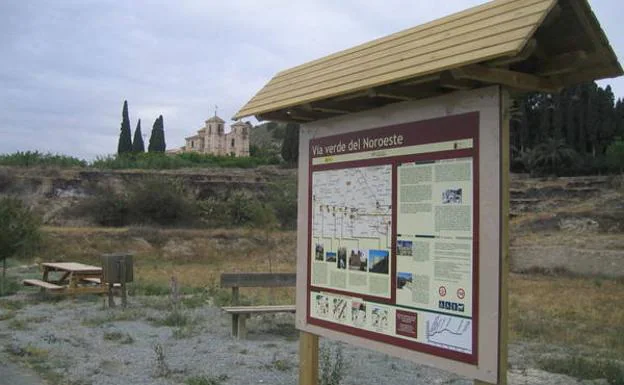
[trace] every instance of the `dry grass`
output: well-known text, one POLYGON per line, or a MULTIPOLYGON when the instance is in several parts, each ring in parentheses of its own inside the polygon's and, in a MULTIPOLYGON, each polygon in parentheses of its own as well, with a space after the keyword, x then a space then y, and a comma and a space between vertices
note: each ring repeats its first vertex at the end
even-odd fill
MULTIPOLYGON (((128 250, 135 251, 135 281, 130 287, 143 288, 143 294, 168 294, 170 277, 175 276, 183 293, 202 294, 221 297, 226 303, 229 291, 217 289, 221 272, 238 272, 269 271, 269 258, 272 272, 295 272, 295 246, 296 234, 292 232, 265 233, 261 231, 239 230, 196 230, 131 228, 98 231, 91 229, 71 229, 65 230, 49 229, 48 250, 66 260, 75 260, 99 264, 98 257, 101 253, 128 250)), ((510 280, 510 329, 512 341, 531 340, 553 344, 600 350, 624 360, 624 281, 561 276, 519 275, 513 274, 510 280)), ((294 289, 241 289, 242 302, 282 304, 294 302, 294 289)))
MULTIPOLYGON (((130 251, 134 253, 135 282, 129 288, 140 294, 168 294, 170 277, 176 277, 182 293, 217 293, 220 274, 224 272, 295 272, 295 232, 283 232, 267 233, 263 231, 243 229, 231 230, 161 229, 147 227, 114 229, 102 228, 59 228, 47 227, 45 254, 38 257, 38 261, 76 261, 99 265, 99 256, 104 253, 130 251)), ((241 298, 243 302, 283 304, 294 302, 294 289, 241 289, 241 298)), ((221 297, 228 296, 228 291, 219 292, 221 297)))
POLYGON ((534 276, 512 275, 510 281, 510 328, 512 340, 533 340, 545 343, 569 346, 584 350, 599 350, 615 359, 624 360, 624 283, 620 280, 610 280, 594 278, 577 278, 561 276, 534 276))

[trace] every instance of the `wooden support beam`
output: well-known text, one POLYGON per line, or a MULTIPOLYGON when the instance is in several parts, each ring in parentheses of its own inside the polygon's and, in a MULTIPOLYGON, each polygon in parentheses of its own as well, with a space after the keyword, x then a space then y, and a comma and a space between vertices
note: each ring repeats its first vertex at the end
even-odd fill
POLYGON ((295 112, 289 112, 289 114, 292 120, 300 122, 308 122, 312 121, 317 120, 317 119, 307 116, 303 116, 295 112))
POLYGON ((487 62, 488 66, 497 67, 505 66, 514 63, 525 61, 535 53, 538 47, 537 39, 530 39, 520 53, 517 55, 494 60, 488 63, 487 62))
POLYGON ((541 76, 549 76, 572 72, 583 66, 588 60, 588 54, 584 51, 580 50, 559 55, 546 61, 538 67, 536 73, 541 76))
POLYGON ((467 90, 475 88, 479 83, 472 80, 466 79, 458 79, 454 78, 450 71, 446 71, 441 74, 440 79, 440 87, 456 90, 467 90))
POLYGON ((352 111, 330 108, 320 106, 311 104, 312 103, 307 103, 302 105, 302 109, 309 111, 314 111, 333 114, 347 114, 352 112, 352 111))
POLYGON ((319 357, 319 337, 307 332, 300 332, 299 355, 299 378, 298 385, 318 385, 319 357))
POLYGON ((349 94, 341 96, 336 97, 330 100, 335 101, 343 101, 355 99, 360 98, 368 97, 368 91, 366 90, 349 94))
POLYGON ((582 0, 571 0, 567 2, 569 3, 584 31, 590 39, 594 48, 595 52, 602 53, 605 51, 602 40, 599 34, 591 23, 590 19, 581 3, 582 0))
POLYGON ((311 121, 317 119, 306 117, 302 118, 296 115, 294 116, 288 114, 284 110, 280 111, 275 111, 257 115, 255 115, 256 119, 260 121, 270 121, 288 123, 303 123, 311 121))
POLYGON ((546 17, 544 21, 541 25, 543 27, 548 27, 554 24, 560 17, 562 12, 562 7, 558 4, 557 3, 546 17))
POLYGON ((478 65, 472 65, 452 70, 451 71, 452 76, 457 79, 468 79, 491 84, 498 84, 518 89, 546 92, 557 92, 561 87, 556 83, 551 80, 537 76, 520 72, 496 68, 490 68, 478 65))
POLYGON ((394 100, 405 101, 413 100, 413 97, 400 93, 395 93, 394 91, 390 91, 384 90, 385 91, 380 91, 373 89, 368 90, 368 95, 371 99, 376 97, 394 100))
POLYGON ((440 76, 436 74, 437 75, 430 75, 410 80, 400 83, 401 86, 408 86, 417 85, 425 83, 433 82, 438 80, 440 76))
POLYGON ((566 86, 578 84, 584 82, 591 81, 595 79, 600 79, 616 77, 623 75, 622 70, 614 66, 609 66, 611 67, 583 68, 570 73, 552 76, 552 79, 558 83, 566 86))

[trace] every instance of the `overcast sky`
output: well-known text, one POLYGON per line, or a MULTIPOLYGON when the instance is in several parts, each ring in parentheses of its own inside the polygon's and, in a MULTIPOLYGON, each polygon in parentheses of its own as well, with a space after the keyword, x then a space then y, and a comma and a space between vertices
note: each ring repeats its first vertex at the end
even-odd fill
MULTIPOLYGON (((189 136, 202 126, 205 119, 214 114, 214 106, 218 105, 218 115, 228 120, 278 71, 486 2, 477 0, 432 1, 398 0, 196 0, 190 1, 48 0, 0 0, 0 153, 30 150, 66 154, 89 159, 116 152, 123 100, 128 99, 132 130, 140 117, 144 136, 148 135, 157 116, 163 114, 168 148, 183 146, 184 136, 189 136)), ((621 0, 592 0, 592 5, 621 63, 624 52, 624 28, 620 19, 624 7, 621 0)), ((617 97, 624 97, 624 79, 613 79, 599 84, 611 84, 617 97)))

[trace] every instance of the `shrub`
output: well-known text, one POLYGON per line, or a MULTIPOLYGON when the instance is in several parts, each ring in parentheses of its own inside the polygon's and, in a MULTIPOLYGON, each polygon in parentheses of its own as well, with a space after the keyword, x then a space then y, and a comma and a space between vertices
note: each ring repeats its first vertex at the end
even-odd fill
POLYGON ((0 294, 4 293, 6 269, 6 258, 17 256, 26 256, 30 255, 36 250, 40 243, 41 239, 40 226, 41 222, 40 218, 33 214, 31 210, 23 204, 21 200, 14 198, 7 197, 0 199, 0 258, 3 262, 2 282, 0 286, 0 294))
POLYGON ((551 138, 535 147, 531 152, 529 156, 529 168, 531 173, 539 175, 546 175, 550 174, 559 175, 566 169, 573 168, 578 157, 576 152, 566 144, 564 140, 559 140, 551 138))
POLYGON ((15 185, 16 181, 15 175, 11 173, 7 170, 0 170, 0 193, 6 192, 8 191, 15 185))
POLYGON ((287 181, 274 184, 270 189, 270 195, 268 199, 268 203, 274 211, 277 220, 283 229, 295 229, 297 224, 297 181, 287 181))
POLYGON ((202 220, 208 227, 241 227, 246 226, 258 228, 274 228, 278 221, 270 203, 264 203, 252 196, 240 191, 236 191, 223 199, 213 198, 200 202, 198 206, 201 214, 202 220))
POLYGON ((76 210, 77 211, 91 216, 96 223, 105 226, 124 226, 132 224, 183 225, 187 224, 192 225, 195 221, 195 209, 196 205, 193 200, 188 197, 181 184, 176 181, 162 177, 146 178, 129 185, 126 193, 119 192, 110 186, 98 187, 91 198, 84 201, 76 210))
POLYGON ((616 171, 620 173, 624 173, 624 140, 619 139, 609 145, 606 151, 606 161, 608 165, 611 170, 616 171))
POLYGON ((46 154, 35 151, 34 152, 28 151, 25 152, 17 152, 13 154, 4 154, 0 155, 0 164, 10 166, 22 166, 26 167, 35 166, 54 166, 66 168, 71 167, 86 167, 88 162, 74 157, 62 155, 46 153, 46 154))
POLYGON ((168 169, 217 167, 238 168, 254 168, 261 165, 276 164, 280 163, 279 158, 269 155, 265 155, 245 157, 219 156, 191 152, 172 155, 151 152, 153 153, 128 154, 104 157, 99 157, 92 163, 92 167, 102 169, 168 169))
POLYGON ((129 206, 128 197, 124 194, 120 193, 110 186, 98 187, 92 196, 79 205, 76 210, 91 216, 96 223, 103 226, 111 226, 118 227, 127 225, 129 222, 129 206))
POLYGON ((327 345, 323 345, 320 350, 320 376, 319 381, 320 385, 340 385, 344 376, 345 366, 343 354, 341 345, 337 345, 333 350, 327 345))
POLYGON ((174 225, 191 224, 194 220, 195 210, 195 206, 192 200, 188 198, 181 183, 176 180, 161 178, 148 178, 130 188, 129 199, 129 208, 130 222, 138 224, 147 224, 154 223, 160 225, 174 225))

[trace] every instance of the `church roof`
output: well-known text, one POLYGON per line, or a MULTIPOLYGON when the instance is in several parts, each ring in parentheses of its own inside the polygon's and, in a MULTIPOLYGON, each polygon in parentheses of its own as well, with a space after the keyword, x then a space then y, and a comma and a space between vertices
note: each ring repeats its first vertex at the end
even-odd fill
POLYGON ((225 123, 225 121, 216 115, 206 120, 206 123, 225 123))
POLYGON ((378 39, 278 73, 235 115, 234 119, 255 115, 260 120, 294 121, 307 122, 380 107, 390 103, 431 97, 456 90, 477 88, 493 84, 499 84, 525 91, 555 92, 566 86, 598 79, 620 76, 623 71, 587 0, 495 0, 477 7, 422 25, 378 39))

